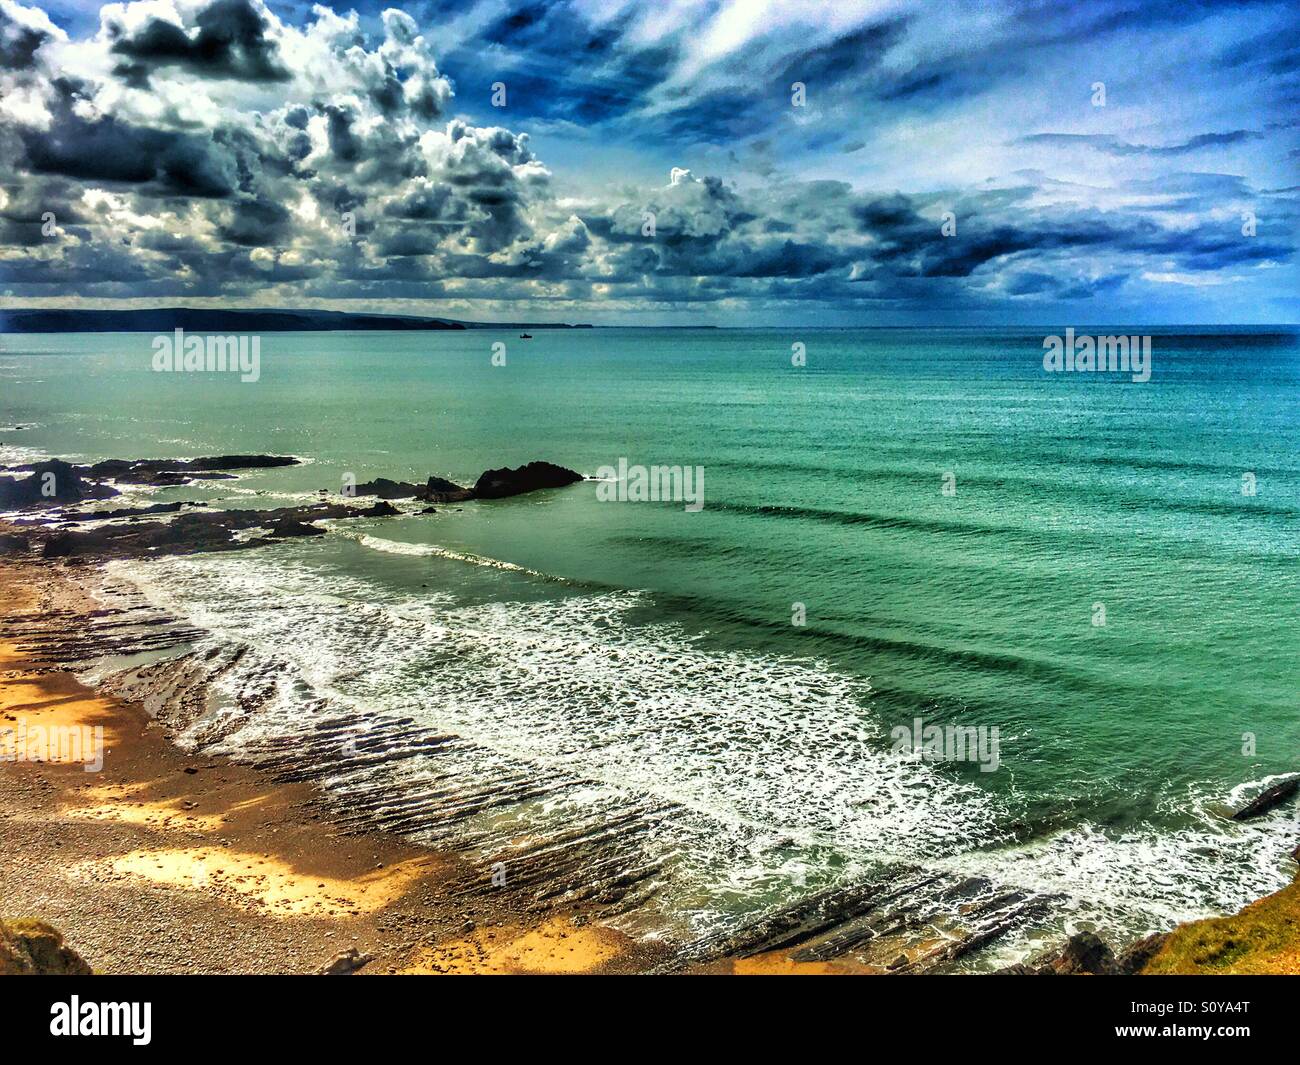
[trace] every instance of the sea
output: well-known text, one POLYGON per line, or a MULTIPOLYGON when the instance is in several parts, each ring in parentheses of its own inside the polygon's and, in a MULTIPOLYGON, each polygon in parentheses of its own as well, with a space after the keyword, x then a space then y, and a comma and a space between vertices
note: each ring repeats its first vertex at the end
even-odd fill
MULTIPOLYGON (((401 516, 328 522, 328 534, 252 550, 110 563, 154 604, 248 654, 221 678, 233 703, 276 662, 275 687, 222 734, 227 753, 303 728, 304 707, 345 706, 381 731, 397 720, 465 740, 454 754, 368 765, 367 787, 501 789, 510 797, 477 817, 505 827, 482 854, 639 809, 638 846, 654 868, 640 904, 617 917, 632 934, 689 939, 721 933, 816 893, 899 867, 1020 891, 1048 901, 1036 918, 962 965, 981 970, 1022 958, 1061 933, 1093 929, 1118 942, 1189 919, 1231 911, 1290 882, 1300 829, 1294 806, 1239 824, 1224 815, 1300 764, 1300 410, 1300 330, 1285 328, 1124 326, 1093 328, 1095 334, 1151 335, 1150 380, 1119 372, 1045 371, 1044 340, 1064 328, 730 329, 562 329, 307 333, 264 334, 256 382, 232 373, 155 373, 153 337, 142 333, 0 335, 0 463, 261 453, 298 456, 300 464, 177 488, 128 490, 127 501, 203 500, 215 507, 272 507, 312 502, 376 477, 473 483, 483 470, 546 459, 591 480, 516 498, 435 506, 400 501, 401 516), (612 482, 640 466, 689 470, 700 499, 643 499, 612 482), (933 726, 982 737, 981 755, 914 742, 933 726)), ((411 830, 435 842, 469 828, 447 824, 411 830)), ((343 771, 325 787, 356 785, 343 771)))

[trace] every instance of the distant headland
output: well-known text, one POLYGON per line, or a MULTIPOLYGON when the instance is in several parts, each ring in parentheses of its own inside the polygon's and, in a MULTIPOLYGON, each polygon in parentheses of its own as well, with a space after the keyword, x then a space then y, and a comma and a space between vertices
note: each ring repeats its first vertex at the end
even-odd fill
POLYGON ((178 328, 192 332, 253 333, 300 331, 411 331, 486 329, 521 330, 593 328, 590 324, 523 322, 469 322, 440 318, 317 310, 241 309, 171 307, 162 308, 111 310, 85 309, 26 309, 0 310, 0 333, 125 332, 167 333, 178 328))

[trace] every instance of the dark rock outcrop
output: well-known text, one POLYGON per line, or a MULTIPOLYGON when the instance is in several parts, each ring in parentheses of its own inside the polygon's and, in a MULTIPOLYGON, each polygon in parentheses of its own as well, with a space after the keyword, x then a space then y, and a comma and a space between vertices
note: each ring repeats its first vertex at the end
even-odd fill
MULTIPOLYGON (((235 540, 233 533, 260 527, 289 529, 319 520, 390 516, 400 513, 392 505, 382 501, 370 507, 361 508, 338 504, 320 504, 264 510, 245 509, 181 514, 170 522, 142 522, 118 526, 107 526, 92 530, 63 530, 56 532, 46 540, 42 554, 47 558, 82 556, 97 558, 119 558, 218 550, 233 550, 256 545, 258 540, 235 540)), ((284 535, 312 535, 323 530, 306 533, 288 533, 284 535)))
POLYGON ((355 485, 355 494, 363 496, 376 496, 384 500, 414 498, 419 497, 424 490, 424 486, 412 483, 395 481, 383 477, 355 485))
POLYGON ((16 534, 0 534, 0 556, 9 555, 27 555, 30 551, 30 541, 25 535, 14 533, 16 534))
POLYGON ((33 919, 0 919, 0 975, 93 975, 90 966, 73 950, 65 944, 62 935, 54 928, 45 922, 33 919))
POLYGON ((290 518, 285 518, 276 523, 270 530, 270 536, 282 538, 325 535, 325 530, 313 525, 290 518))
POLYGON ((372 960, 371 955, 360 952, 356 947, 338 953, 323 967, 318 971, 318 975, 349 975, 359 970, 372 960))
POLYGON ((15 509, 36 506, 50 506, 77 502, 89 498, 105 498, 119 494, 109 486, 86 482, 79 475, 77 468, 66 462, 56 459, 31 464, 27 467, 32 472, 28 478, 0 478, 0 509, 15 509))
POLYGON ((64 512, 63 516, 64 520, 74 522, 93 521, 126 518, 178 512, 185 506, 202 507, 208 504, 201 502, 178 502, 162 503, 138 507, 117 508, 101 511, 64 512))
POLYGON ((208 472, 264 468, 274 468, 298 465, 299 459, 287 456, 251 455, 202 456, 194 459, 144 459, 128 460, 116 459, 104 460, 82 469, 91 477, 119 478, 129 473, 159 473, 171 471, 208 472))
POLYGON ((1119 970, 1114 953, 1109 946, 1094 933, 1085 932, 1072 935, 1058 955, 1047 960, 1045 966, 1051 975, 1117 975, 1119 970))
POLYGON ((1170 933, 1164 932, 1147 936, 1131 944, 1121 952, 1117 960, 1118 971, 1123 975, 1132 975, 1140 973, 1170 938, 1170 933))
POLYGON ((472 491, 477 498, 488 499, 504 498, 538 490, 562 487, 584 480, 582 475, 572 470, 547 462, 535 461, 515 469, 506 468, 489 470, 481 474, 472 491))
POLYGON ((474 498, 474 491, 463 487, 445 479, 434 476, 430 476, 422 494, 419 498, 431 503, 448 503, 461 502, 474 498))
POLYGON ((1006 967, 997 971, 997 975, 1118 975, 1122 971, 1111 948, 1094 933, 1085 932, 1072 935, 1058 953, 1045 955, 1029 963, 1022 963, 1006 967))
POLYGON ((1230 816, 1232 820, 1243 821, 1262 816, 1300 794, 1300 775, 1271 786, 1241 809, 1230 816))

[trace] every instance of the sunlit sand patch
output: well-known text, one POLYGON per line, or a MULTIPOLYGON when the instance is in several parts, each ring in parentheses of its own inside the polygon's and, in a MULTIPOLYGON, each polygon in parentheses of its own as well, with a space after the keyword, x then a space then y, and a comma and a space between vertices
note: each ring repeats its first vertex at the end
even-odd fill
POLYGON ((775 952, 733 960, 731 972, 736 975, 842 975, 865 974, 875 972, 871 968, 831 962, 794 962, 787 953, 775 952))
POLYGON ((408 974, 577 974, 595 971, 626 951, 628 941, 620 932, 592 925, 576 926, 567 918, 556 917, 531 930, 518 927, 490 927, 479 929, 467 937, 422 950, 402 972, 408 974))
MULTIPOLYGON (((0 685, 0 728, 16 729, 23 724, 30 737, 36 729, 61 731, 103 729, 102 739, 105 746, 112 747, 118 740, 118 732, 110 724, 116 717, 116 706, 113 701, 93 695, 68 694, 51 689, 51 685, 40 678, 5 679, 0 685)), ((67 761, 56 754, 52 757, 40 758, 45 761, 67 761)))
POLYGON ((399 898, 430 869, 427 859, 415 859, 348 879, 301 873, 278 859, 263 855, 207 847, 136 851, 113 860, 113 871, 158 884, 207 893, 263 914, 286 917, 345 917, 374 912, 399 898))
POLYGON ((175 802, 158 802, 124 801, 118 797, 106 802, 93 805, 63 807, 64 815, 75 819, 118 822, 156 828, 180 829, 206 832, 215 830, 226 824, 227 818, 218 815, 193 813, 175 802))
POLYGON ((113 803, 124 801, 127 797, 139 794, 155 786, 153 782, 146 780, 137 781, 99 784, 82 789, 80 794, 92 802, 113 803))

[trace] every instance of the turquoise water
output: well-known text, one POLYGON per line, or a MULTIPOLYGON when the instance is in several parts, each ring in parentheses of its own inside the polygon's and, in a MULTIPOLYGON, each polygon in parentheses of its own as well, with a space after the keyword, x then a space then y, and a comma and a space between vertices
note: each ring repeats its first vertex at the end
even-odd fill
POLYGON ((902 857, 982 870, 1071 897, 1070 919, 1139 928, 1236 905, 1286 880, 1295 814, 1237 829, 1217 816, 1248 784, 1300 768, 1298 577, 1300 338, 1295 333, 1155 331, 1152 379, 1042 371, 1043 331, 949 330, 596 330, 535 334, 273 334, 262 337, 261 381, 150 372, 147 335, 5 336, 0 354, 0 426, 0 449, 13 461, 47 454, 82 459, 262 452, 301 455, 309 464, 154 495, 260 507, 340 489, 344 476, 473 481, 483 469, 544 458, 589 474, 617 462, 704 467, 704 505, 597 501, 597 485, 333 527, 328 537, 254 552, 128 566, 167 605, 294 661, 304 685, 376 707, 413 708, 516 758, 566 765, 607 786, 666 797, 746 838, 743 861, 683 856, 691 880, 676 902, 702 924, 755 910, 860 864, 902 857), (999 729, 1000 768, 990 773, 971 762, 918 763, 890 753, 890 727, 918 719, 999 729), (806 344, 807 366, 790 365, 794 342, 806 344), (506 343, 506 366, 492 365, 493 342, 506 343))

